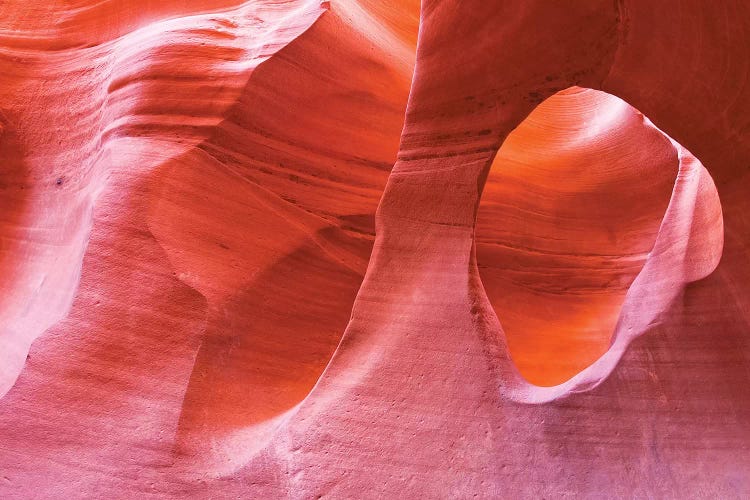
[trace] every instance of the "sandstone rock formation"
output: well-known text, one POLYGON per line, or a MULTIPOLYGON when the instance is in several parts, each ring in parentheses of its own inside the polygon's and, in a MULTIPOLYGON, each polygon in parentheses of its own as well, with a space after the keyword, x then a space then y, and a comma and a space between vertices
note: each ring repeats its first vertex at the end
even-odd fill
POLYGON ((0 498, 559 498, 745 498, 750 495, 750 196, 750 58, 750 7, 744 2, 548 1, 412 0, 212 0, 33 2, 0 2, 0 265, 0 498))

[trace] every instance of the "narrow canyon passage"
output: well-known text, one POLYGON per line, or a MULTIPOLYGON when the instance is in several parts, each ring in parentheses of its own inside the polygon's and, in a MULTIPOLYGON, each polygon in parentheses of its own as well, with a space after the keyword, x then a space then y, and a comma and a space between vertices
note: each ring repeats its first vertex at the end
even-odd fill
POLYGON ((0 5, 0 499, 413 498, 630 498, 745 499, 750 497, 750 202, 750 5, 747 1, 544 0, 4 0, 0 5))

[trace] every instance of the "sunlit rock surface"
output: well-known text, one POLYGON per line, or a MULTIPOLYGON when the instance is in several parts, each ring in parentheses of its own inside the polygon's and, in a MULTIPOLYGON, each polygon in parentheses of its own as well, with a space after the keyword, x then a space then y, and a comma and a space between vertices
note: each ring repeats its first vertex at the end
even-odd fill
POLYGON ((0 2, 0 498, 745 498, 750 496, 750 95, 750 7, 744 2, 548 1, 416 0, 209 0, 0 2))

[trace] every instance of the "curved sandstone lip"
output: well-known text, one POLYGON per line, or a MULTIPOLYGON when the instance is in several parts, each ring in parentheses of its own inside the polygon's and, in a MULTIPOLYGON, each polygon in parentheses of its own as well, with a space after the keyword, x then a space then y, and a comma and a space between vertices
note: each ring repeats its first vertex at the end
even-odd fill
MULTIPOLYGON (((657 318, 682 289, 673 277, 668 291, 650 287, 654 280, 645 277, 632 287, 640 272, 669 276, 696 259, 706 262, 685 279, 687 283, 706 276, 717 266, 724 240, 720 204, 711 178, 698 161, 622 100, 602 92, 573 88, 555 94, 537 107, 505 140, 493 162, 482 196, 477 223, 477 258, 483 285, 500 319, 514 361, 524 378, 537 385, 554 386, 567 381, 604 355, 606 359, 617 359, 607 349, 622 350, 649 321, 657 318), (675 253, 696 229, 701 231, 701 246, 694 245, 667 263, 659 254, 668 249, 675 253), (643 294, 652 298, 648 309, 639 309, 640 323, 630 324, 629 311, 643 294), (691 220, 693 225, 671 230, 671 220, 691 220)), ((615 366, 610 361, 603 372, 601 366, 580 376, 585 379, 604 378, 615 366)))
MULTIPOLYGON (((18 199, 13 208, 14 219, 5 224, 4 266, 17 270, 17 275, 7 275, 0 304, 2 326, 0 332, 0 394, 5 394, 17 379, 32 341, 68 313, 81 277, 81 264, 90 237, 94 209, 111 205, 112 194, 100 200, 101 193, 117 183, 120 172, 146 176, 156 165, 178 156, 202 141, 223 119, 255 67, 309 27, 322 12, 317 0, 273 4, 243 4, 228 10, 161 20, 156 12, 152 23, 122 34, 118 21, 130 26, 129 16, 115 16, 107 33, 91 10, 123 7, 117 2, 107 2, 68 11, 46 10, 44 15, 47 23, 64 31, 68 15, 76 17, 74 36, 106 37, 94 47, 63 48, 45 45, 30 47, 7 43, 0 61, 8 82, 0 101, 3 108, 17 110, 9 127, 24 145, 6 157, 24 167, 23 177, 6 186, 10 196, 18 199), (44 135, 37 130, 44 123, 44 135)), ((27 41, 44 38, 35 18, 36 5, 10 12, 3 18, 8 32, 27 41)), ((137 181, 129 180, 116 189, 123 199, 137 181)))
POLYGON ((653 324, 658 322, 682 293, 686 285, 709 276, 717 267, 721 257, 724 237, 721 205, 714 183, 706 169, 686 150, 675 144, 680 167, 672 196, 652 249, 635 279, 627 290, 614 328, 610 345, 606 352, 591 365, 564 383, 550 388, 532 387, 524 383, 517 383, 513 397, 523 401, 537 403, 546 402, 570 393, 590 390, 600 384, 611 374, 630 343, 638 336, 646 333, 653 324))
MULTIPOLYGON (((170 442, 155 447, 149 460, 176 460, 175 472, 222 477, 237 472, 264 448, 285 418, 310 392, 340 339, 368 261, 374 236, 373 215, 396 152, 412 73, 416 12, 404 16, 352 4, 310 26, 322 12, 316 2, 249 2, 229 10, 158 20, 119 37, 116 25, 99 46, 84 48, 35 46, 34 68, 56 74, 59 95, 93 107, 91 120, 67 138, 62 122, 69 110, 47 104, 61 97, 56 93, 26 111, 29 116, 49 114, 62 139, 40 144, 39 150, 49 155, 79 155, 88 171, 80 172, 74 162, 49 188, 83 198, 90 217, 71 217, 65 198, 51 198, 63 209, 51 216, 67 219, 81 234, 72 247, 85 253, 58 269, 70 277, 70 287, 48 282, 49 290, 63 296, 60 304, 25 304, 26 317, 45 321, 7 336, 11 348, 1 353, 22 361, 5 378, 9 390, 26 360, 26 369, 4 400, 3 430, 25 427, 39 433, 85 414, 95 429, 110 428, 123 418, 134 419, 135 425, 87 435, 84 454, 72 454, 63 460, 81 461, 83 455, 98 456, 105 440, 120 443, 111 449, 114 457, 167 432, 170 442), (28 418, 28 410, 50 407, 52 418, 28 418), (305 37, 276 57, 267 59, 305 29, 305 37), (46 330, 27 358, 24 344, 46 330), (96 72, 92 65, 107 63, 106 71, 96 72), (347 40, 331 50, 332 39, 347 40), (349 69, 370 60, 358 72, 349 69), (82 73, 96 78, 71 78, 82 73), (297 82, 281 88, 279 81, 297 82)), ((48 255, 44 240, 31 250, 41 253, 38 264, 24 254, 23 265, 36 264, 42 274, 60 262, 60 253, 48 255)), ((56 441, 39 443, 39 457, 57 452, 70 437, 63 431, 56 441)), ((46 223, 35 208, 27 210, 32 226, 46 223)), ((34 294, 11 282, 20 301, 34 294)), ((32 158, 36 170, 46 173, 40 159, 32 158)), ((90 459, 115 468, 116 460, 90 459)), ((21 326, 8 314, 6 324, 21 326)), ((42 300, 48 289, 33 291, 42 300)), ((26 137, 38 138, 30 125, 26 137)))

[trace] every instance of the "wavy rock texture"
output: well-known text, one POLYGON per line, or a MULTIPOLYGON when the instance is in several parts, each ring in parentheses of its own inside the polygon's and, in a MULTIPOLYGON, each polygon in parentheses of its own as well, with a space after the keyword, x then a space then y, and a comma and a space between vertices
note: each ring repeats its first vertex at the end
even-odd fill
POLYGON ((530 382, 546 386, 562 383, 587 367, 606 352, 626 295, 652 250, 673 190, 681 159, 670 141, 623 101, 604 93, 574 88, 554 95, 541 104, 507 137, 494 160, 482 196, 477 225, 477 259, 484 287, 501 321, 515 365, 530 382))
POLYGON ((749 229, 750 99, 749 85, 750 9, 741 0, 717 3, 624 1, 524 2, 373 0, 137 1, 0 3, 0 267, 0 495, 4 498, 184 498, 581 497, 746 498, 750 493, 749 229))

